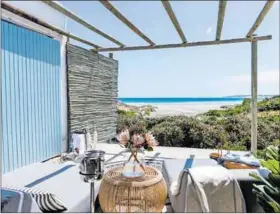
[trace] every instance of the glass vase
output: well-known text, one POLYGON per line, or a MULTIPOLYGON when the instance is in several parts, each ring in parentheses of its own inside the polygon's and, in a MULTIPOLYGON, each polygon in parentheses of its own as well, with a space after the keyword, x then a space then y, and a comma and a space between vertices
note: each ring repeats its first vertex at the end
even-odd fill
POLYGON ((145 168, 145 152, 141 149, 131 149, 133 150, 127 149, 124 154, 125 158, 124 165, 122 170, 122 174, 124 177, 131 178, 135 178, 144 176, 145 172, 144 170, 145 168))

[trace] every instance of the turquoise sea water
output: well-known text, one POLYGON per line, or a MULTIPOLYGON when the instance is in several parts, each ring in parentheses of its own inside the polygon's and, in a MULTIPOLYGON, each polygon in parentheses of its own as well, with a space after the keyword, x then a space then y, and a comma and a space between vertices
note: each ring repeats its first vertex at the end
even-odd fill
POLYGON ((200 102, 198 103, 203 103, 212 102, 210 103, 217 102, 241 102, 245 99, 244 98, 224 97, 187 97, 183 98, 118 98, 119 101, 123 103, 145 103, 149 104, 149 103, 153 104, 160 103, 194 103, 200 102))

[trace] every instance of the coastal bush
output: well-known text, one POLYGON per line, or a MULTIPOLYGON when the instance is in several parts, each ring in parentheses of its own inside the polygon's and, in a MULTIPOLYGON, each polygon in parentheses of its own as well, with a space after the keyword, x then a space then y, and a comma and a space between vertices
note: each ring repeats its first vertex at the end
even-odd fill
MULTIPOLYGON (((245 117, 230 117, 221 121, 220 123, 210 124, 205 123, 197 119, 182 116, 174 117, 152 118, 143 119, 142 117, 132 116, 134 117, 119 115, 118 119, 117 128, 118 132, 128 127, 133 127, 137 130, 142 131, 146 130, 151 131, 159 142, 161 146, 174 146, 181 147, 204 148, 215 148, 220 144, 225 145, 224 148, 231 148, 236 151, 238 147, 241 150, 250 150, 251 132, 251 128, 250 119, 245 117)), ((258 125, 258 149, 263 149, 268 145, 280 138, 280 126, 268 120, 259 120, 258 125)))
POLYGON ((150 105, 146 105, 139 108, 140 117, 141 116, 143 117, 150 116, 151 113, 156 111, 156 108, 150 105))
POLYGON ((223 122, 222 126, 227 134, 227 138, 229 142, 236 143, 241 143, 245 146, 248 147, 248 144, 250 144, 251 128, 250 122, 248 118, 244 117, 230 117, 223 121, 223 122))
POLYGON ((227 141, 224 134, 221 130, 218 130, 218 127, 215 127, 204 124, 201 124, 198 126, 190 128, 189 133, 189 134, 186 138, 187 142, 186 140, 187 145, 192 145, 188 147, 201 148, 212 148, 210 149, 216 148, 217 145, 223 144, 227 141))
POLYGON ((243 104, 235 105, 234 107, 230 108, 228 108, 220 110, 210 110, 202 115, 212 117, 227 117, 234 116, 238 115, 242 113, 243 114, 249 113, 250 109, 250 99, 244 99, 242 103, 243 104))
POLYGON ((122 115, 118 115, 117 122, 117 133, 121 132, 123 130, 133 126, 136 130, 137 129, 142 132, 145 132, 146 128, 146 124, 145 120, 138 116, 132 116, 122 115))
POLYGON ((130 110, 124 111, 126 110, 117 109, 117 114, 120 115, 128 117, 131 117, 136 116, 136 111, 130 110))
POLYGON ((164 122, 154 126, 151 131, 152 133, 159 143, 160 146, 164 146, 181 147, 183 146, 184 138, 185 136, 182 129, 178 125, 169 123, 169 122, 166 121, 164 122))
POLYGON ((274 97, 266 99, 263 99, 265 100, 259 102, 258 105, 258 109, 260 112, 265 111, 274 111, 278 110, 279 112, 280 108, 280 96, 274 96, 274 97))
MULTIPOLYGON (((198 120, 194 118, 179 116, 181 117, 172 117, 162 118, 159 123, 155 125, 151 128, 151 131, 158 140, 162 146, 172 146, 183 147, 204 148, 215 148, 218 143, 225 143, 226 141, 225 133, 223 132, 221 127, 215 127, 205 124, 198 120)), ((160 120, 156 120, 158 122, 160 120)))
POLYGON ((244 151, 248 150, 246 146, 244 145, 242 145, 244 144, 240 142, 238 143, 230 143, 226 142, 226 143, 222 145, 222 149, 226 150, 235 151, 244 151))
MULTIPOLYGON (((249 111, 250 113, 250 99, 245 99, 242 104, 236 106, 230 109, 220 110, 212 110, 194 117, 180 116, 171 116, 155 118, 145 117, 142 115, 136 114, 133 110, 128 112, 118 111, 117 132, 118 132, 128 127, 131 127, 142 132, 147 131, 151 131, 159 142, 161 146, 171 146, 197 148, 216 148, 221 145, 224 149, 237 150, 249 150, 251 142, 251 121, 249 111)), ((263 111, 258 117, 258 149, 261 150, 272 144, 279 145, 280 133, 280 118, 276 111, 263 111)), ((263 106, 271 106, 267 103, 277 103, 280 101, 280 97, 277 97, 258 102, 258 105, 263 106)))

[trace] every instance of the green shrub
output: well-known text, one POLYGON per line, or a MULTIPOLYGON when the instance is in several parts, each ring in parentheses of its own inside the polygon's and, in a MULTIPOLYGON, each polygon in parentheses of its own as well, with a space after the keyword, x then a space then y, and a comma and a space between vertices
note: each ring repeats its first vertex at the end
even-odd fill
POLYGON ((154 126, 151 131, 152 133, 159 143, 160 146, 167 146, 178 147, 183 146, 183 143, 185 135, 184 135, 183 131, 180 127, 175 124, 172 124, 166 121, 164 122, 154 126))
POLYGON ((246 151, 247 149, 247 147, 242 143, 227 143, 229 142, 226 143, 222 145, 222 149, 226 150, 235 151, 246 151))
POLYGON ((212 116, 219 117, 224 115, 224 112, 226 112, 226 110, 210 110, 206 113, 205 114, 205 115, 210 116, 212 116))
POLYGON ((151 112, 155 112, 155 107, 154 107, 150 105, 146 105, 141 107, 140 106, 139 112, 140 110, 140 114, 142 117, 149 116, 150 116, 151 112))
POLYGON ((258 180, 263 182, 263 184, 258 185, 254 184, 253 187, 253 192, 257 195, 257 199, 258 203, 262 206, 265 212, 272 213, 280 213, 280 161, 279 144, 278 147, 273 146, 269 146, 265 151, 264 156, 265 159, 260 160, 262 166, 267 168, 270 172, 267 179, 254 173, 249 174, 258 180))
POLYGON ((125 129, 133 126, 137 130, 145 132, 146 128, 146 125, 145 120, 138 116, 129 116, 119 115, 117 119, 117 133, 125 129))
POLYGON ((258 105, 258 110, 261 111, 271 111, 280 110, 280 96, 275 96, 273 97, 268 99, 264 99, 264 100, 259 102, 258 105))
MULTIPOLYGON (((231 150, 249 150, 251 142, 251 121, 248 115, 250 107, 250 99, 245 99, 242 104, 236 106, 230 109, 220 110, 212 110, 204 114, 198 115, 196 118, 184 116, 173 116, 154 118, 145 117, 141 114, 138 114, 134 111, 126 111, 118 110, 117 128, 117 132, 129 127, 133 126, 133 129, 140 131, 152 131, 159 142, 161 146, 174 146, 181 147, 204 148, 216 148, 220 145, 231 150)), ((272 112, 269 114, 264 114, 258 118, 258 149, 261 150, 272 144, 276 145, 280 141, 273 143, 280 138, 280 117, 272 112)), ((265 105, 270 102, 278 102, 276 99, 280 100, 280 97, 276 97, 259 102, 259 105, 265 105)))
POLYGON ((153 126, 152 132, 157 139, 161 144, 159 145, 168 146, 188 147, 201 148, 214 148, 218 143, 222 143, 226 142, 225 132, 219 127, 213 127, 209 125, 203 123, 196 119, 187 117, 167 117, 163 122, 163 118, 159 124, 153 126))
POLYGON ((187 143, 193 145, 189 147, 200 148, 214 148, 219 144, 224 144, 226 141, 225 136, 222 130, 219 130, 218 127, 213 127, 208 125, 202 124, 199 125, 191 128, 190 129, 189 134, 187 138, 187 143))
POLYGON ((225 120, 224 120, 222 125, 228 137, 228 141, 232 143, 232 144, 242 142, 244 146, 248 147, 248 144, 250 144, 251 128, 250 122, 248 118, 240 117, 230 117, 225 120))
POLYGON ((128 111, 117 109, 117 114, 120 115, 128 117, 131 117, 136 116, 136 111, 130 110, 126 110, 128 111))

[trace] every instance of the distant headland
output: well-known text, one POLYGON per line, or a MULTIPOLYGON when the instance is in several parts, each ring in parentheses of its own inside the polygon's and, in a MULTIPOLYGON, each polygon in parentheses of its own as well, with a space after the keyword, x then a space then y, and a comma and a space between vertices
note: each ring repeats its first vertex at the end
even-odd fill
MULTIPOLYGON (((224 96, 224 98, 251 98, 251 95, 232 95, 230 96, 224 96)), ((270 98, 278 95, 261 95, 263 94, 257 96, 259 97, 257 98, 261 99, 266 98, 270 98)))

